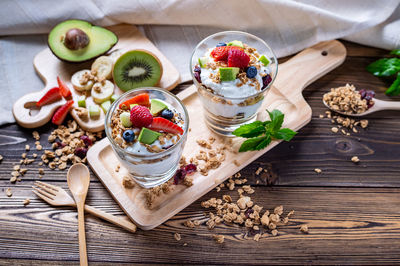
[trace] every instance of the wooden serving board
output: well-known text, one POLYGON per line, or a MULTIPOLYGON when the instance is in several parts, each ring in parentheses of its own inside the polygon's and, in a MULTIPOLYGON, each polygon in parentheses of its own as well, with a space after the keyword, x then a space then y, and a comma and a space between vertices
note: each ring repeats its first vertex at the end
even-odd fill
MULTIPOLYGON (((128 173, 126 169, 121 168, 119 172, 114 171, 119 162, 111 147, 107 137, 93 146, 88 152, 87 158, 90 165, 101 181, 128 216, 142 229, 149 230, 161 224, 256 159, 277 145, 280 141, 274 141, 264 150, 251 152, 239 153, 230 151, 226 152, 226 159, 219 168, 209 171, 208 176, 203 176, 197 171, 194 175, 193 186, 189 187, 182 185, 172 186, 172 191, 157 197, 151 208, 147 207, 144 195, 146 190, 137 185, 132 189, 125 189, 122 185, 122 177, 128 173), (239 165, 235 164, 236 160, 239 165)), ((309 84, 338 66, 346 59, 346 49, 338 40, 320 43, 303 51, 288 61, 279 66, 279 73, 273 87, 269 90, 257 119, 264 120, 268 118, 265 109, 271 110, 278 109, 285 114, 284 126, 298 131, 311 120, 312 110, 302 96, 302 90, 309 84)), ((212 133, 207 127, 203 120, 203 112, 201 102, 197 95, 195 86, 191 86, 177 95, 185 104, 189 114, 191 131, 189 132, 187 141, 183 154, 187 158, 193 157, 202 149, 196 142, 199 138, 207 140, 210 135, 218 139, 213 145, 219 146, 227 140, 212 133)), ((244 139, 234 138, 232 147, 236 150, 244 139)))
MULTIPOLYGON (((90 69, 93 60, 83 63, 73 64, 63 62, 53 55, 50 49, 46 48, 35 56, 33 63, 36 71, 45 83, 45 87, 40 91, 25 95, 15 102, 13 108, 13 113, 17 123, 26 128, 35 128, 43 125, 50 121, 55 110, 66 102, 64 99, 44 106, 39 109, 34 108, 36 103, 50 88, 57 86, 57 75, 66 82, 72 93, 75 101, 74 106, 77 106, 77 97, 81 94, 75 90, 70 82, 71 76, 76 72, 83 69, 90 69)), ((161 62, 163 69, 163 74, 161 80, 157 86, 169 90, 173 89, 180 82, 180 76, 178 71, 168 59, 155 47, 153 43, 140 33, 140 31, 133 25, 122 24, 108 27, 106 27, 118 36, 118 42, 110 52, 117 50, 125 51, 137 49, 142 49, 150 51, 158 57, 161 62)), ((87 131, 96 132, 104 129, 104 122, 105 114, 101 111, 101 116, 97 119, 91 119, 84 121, 77 116, 75 111, 71 110, 71 114, 81 127, 87 131)), ((86 101, 87 106, 94 104, 92 98, 88 97, 86 101)), ((121 90, 115 87, 115 94, 123 94, 121 90)))

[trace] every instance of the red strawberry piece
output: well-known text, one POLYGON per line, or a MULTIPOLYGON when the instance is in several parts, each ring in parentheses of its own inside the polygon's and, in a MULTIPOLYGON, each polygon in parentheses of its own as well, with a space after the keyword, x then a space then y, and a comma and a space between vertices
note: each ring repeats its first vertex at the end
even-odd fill
POLYGON ((119 108, 124 109, 129 109, 131 104, 136 104, 148 107, 150 107, 150 103, 149 96, 147 93, 141 93, 143 94, 139 94, 132 98, 120 103, 119 108))
POLYGON ((170 121, 164 118, 160 117, 155 117, 154 116, 153 121, 149 127, 147 128, 157 131, 162 131, 167 133, 178 134, 183 134, 184 132, 182 128, 170 121))
POLYGON ((58 87, 54 87, 47 91, 45 94, 36 104, 37 107, 40 107, 47 104, 60 100, 62 97, 60 93, 60 89, 58 87))
POLYGON ((250 58, 243 50, 235 49, 231 49, 228 53, 228 66, 231 67, 235 67, 244 68, 248 66, 250 59, 250 58))
POLYGON ((214 59, 216 61, 226 61, 228 57, 228 53, 230 49, 230 47, 228 46, 220 46, 222 47, 217 47, 212 50, 210 54, 214 59))
POLYGON ((61 125, 63 122, 68 113, 74 102, 73 100, 68 100, 64 105, 57 109, 57 110, 53 116, 52 119, 52 123, 56 124, 57 125, 61 125))
POLYGON ((150 125, 153 121, 153 117, 148 108, 144 106, 140 105, 135 105, 131 110, 130 115, 130 119, 134 127, 146 127, 150 125))
POLYGON ((60 90, 61 95, 65 98, 67 98, 71 96, 71 92, 70 90, 64 81, 62 81, 57 75, 57 80, 60 90))
POLYGON ((210 54, 214 59, 216 61, 227 61, 228 59, 229 51, 232 50, 243 50, 239 47, 233 46, 221 46, 213 49, 210 54))

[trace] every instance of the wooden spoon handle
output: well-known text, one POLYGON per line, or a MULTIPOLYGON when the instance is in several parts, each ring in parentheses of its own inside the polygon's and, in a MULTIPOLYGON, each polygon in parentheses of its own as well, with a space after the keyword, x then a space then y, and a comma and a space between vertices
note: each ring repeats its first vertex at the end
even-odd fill
POLYGON ((89 213, 105 220, 109 222, 119 226, 133 233, 136 232, 137 226, 131 222, 123 218, 118 217, 114 215, 109 214, 93 207, 88 205, 85 205, 85 211, 89 213))
POLYGON ((86 244, 85 232, 84 217, 84 206, 83 202, 81 202, 77 204, 78 214, 78 228, 79 244, 80 264, 81 266, 84 265, 84 266, 88 265, 87 253, 86 244))
POLYGON ((376 107, 380 110, 400 110, 400 102, 396 101, 388 101, 376 100, 376 107))

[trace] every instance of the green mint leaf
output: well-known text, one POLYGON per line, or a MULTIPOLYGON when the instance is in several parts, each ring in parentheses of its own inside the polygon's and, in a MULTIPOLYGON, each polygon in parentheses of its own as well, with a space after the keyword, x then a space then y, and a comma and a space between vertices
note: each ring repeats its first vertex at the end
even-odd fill
POLYGON ((384 58, 376 61, 367 66, 367 71, 371 73, 376 76, 391 76, 395 74, 400 71, 400 58, 384 58))
POLYGON ((263 122, 259 121, 254 121, 254 122, 247 124, 241 126, 232 132, 233 135, 246 138, 251 138, 259 136, 264 133, 266 132, 265 126, 263 122))
POLYGON ((397 49, 392 51, 391 52, 390 54, 400 56, 400 49, 397 49))
POLYGON ((288 128, 283 128, 276 132, 276 133, 273 137, 277 139, 282 139, 286 141, 290 141, 297 133, 297 132, 292 130, 288 128))
POLYGON ((400 72, 399 72, 396 79, 386 91, 385 94, 391 96, 395 96, 400 94, 400 72))
POLYGON ((280 111, 276 109, 271 112, 267 111, 270 117, 271 122, 270 123, 268 126, 268 127, 272 133, 273 133, 279 130, 281 127, 283 123, 284 118, 284 114, 280 111))
POLYGON ((247 140, 242 143, 240 148, 239 151, 240 152, 252 151, 259 150, 263 149, 268 146, 268 145, 271 141, 271 137, 269 136, 260 136, 262 137, 251 138, 247 140))

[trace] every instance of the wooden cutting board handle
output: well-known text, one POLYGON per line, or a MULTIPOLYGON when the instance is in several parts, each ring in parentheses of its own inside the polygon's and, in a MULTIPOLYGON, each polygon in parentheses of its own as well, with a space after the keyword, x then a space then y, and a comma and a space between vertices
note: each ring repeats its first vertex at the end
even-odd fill
POLYGON ((52 86, 45 85, 47 86, 44 89, 40 91, 27 94, 18 99, 14 104, 12 109, 14 117, 18 124, 26 128, 34 128, 39 127, 47 123, 51 118, 55 110, 66 102, 64 99, 46 105, 40 108, 36 108, 36 103, 52 86))
POLYGON ((304 50, 282 64, 278 68, 278 75, 273 85, 282 93, 284 93, 287 98, 295 104, 297 100, 304 100, 301 94, 302 91, 305 87, 343 63, 346 57, 346 49, 343 44, 336 40, 322 42, 304 50))

